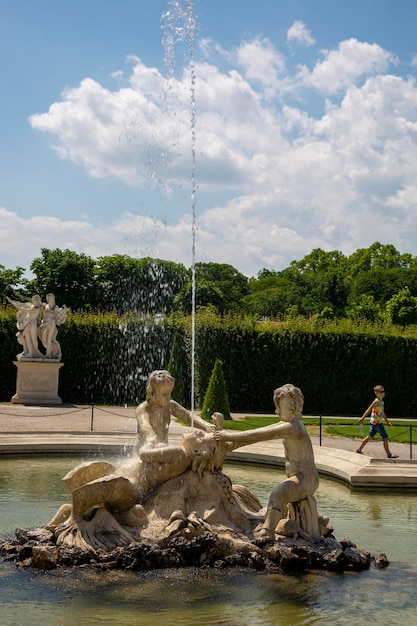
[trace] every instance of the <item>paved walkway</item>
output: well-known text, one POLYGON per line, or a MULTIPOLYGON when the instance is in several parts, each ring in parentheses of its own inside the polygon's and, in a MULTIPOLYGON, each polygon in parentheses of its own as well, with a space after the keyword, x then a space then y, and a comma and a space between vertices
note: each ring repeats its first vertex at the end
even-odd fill
MULTIPOLYGON (((96 452, 106 453, 124 451, 134 445, 136 438, 136 423, 134 407, 99 407, 67 405, 50 407, 29 406, 0 403, 0 455, 63 452, 89 454, 96 452)), ((381 440, 369 443, 365 449, 366 454, 360 455, 355 452, 359 441, 346 438, 332 437, 323 438, 321 447, 318 438, 312 437, 316 466, 321 474, 328 475, 348 483, 355 488, 406 488, 417 489, 417 460, 410 460, 410 445, 390 442, 391 451, 399 455, 399 459, 386 459, 381 440)), ((237 449, 230 454, 230 458, 240 462, 284 466, 285 461, 282 441, 277 440, 254 444, 237 449)), ((170 437, 173 442, 179 442, 185 429, 173 421, 170 428, 170 437)))

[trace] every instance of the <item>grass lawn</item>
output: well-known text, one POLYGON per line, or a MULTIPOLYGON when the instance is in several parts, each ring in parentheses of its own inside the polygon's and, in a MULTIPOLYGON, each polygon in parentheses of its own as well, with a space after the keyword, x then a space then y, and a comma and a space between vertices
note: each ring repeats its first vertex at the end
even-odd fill
MULTIPOLYGON (((358 424, 357 418, 350 419, 344 418, 322 418, 322 437, 344 437, 360 439, 364 438, 367 434, 369 430, 369 419, 365 420, 362 433, 358 424)), ((236 419, 224 421, 224 429, 241 431, 244 430, 253 429, 277 423, 279 417, 271 415, 253 416, 249 415, 236 419)), ((400 443, 410 443, 410 425, 412 425, 412 442, 417 444, 417 421, 403 420, 395 420, 392 427, 387 429, 390 440, 400 443)), ((310 435, 317 437, 320 435, 320 417, 304 417, 303 421, 310 435)))

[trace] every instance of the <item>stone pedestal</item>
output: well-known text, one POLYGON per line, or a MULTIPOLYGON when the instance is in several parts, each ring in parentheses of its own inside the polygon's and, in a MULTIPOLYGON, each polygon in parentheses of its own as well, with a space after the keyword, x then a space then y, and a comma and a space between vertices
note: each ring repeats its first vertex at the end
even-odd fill
POLYGON ((62 362, 41 360, 36 360, 26 360, 14 361, 17 371, 16 394, 12 397, 11 402, 15 404, 28 404, 51 405, 62 404, 62 399, 58 396, 59 374, 59 369, 63 366, 62 362))

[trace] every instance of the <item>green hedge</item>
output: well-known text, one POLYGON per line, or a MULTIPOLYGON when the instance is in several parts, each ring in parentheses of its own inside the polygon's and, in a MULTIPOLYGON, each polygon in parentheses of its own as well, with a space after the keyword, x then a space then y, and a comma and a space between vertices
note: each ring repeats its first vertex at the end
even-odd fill
POLYGON ((301 387, 305 397, 305 413, 328 415, 361 415, 373 398, 373 386, 377 383, 385 384, 387 390, 386 407, 388 415, 414 417, 417 413, 416 381, 417 371, 417 338, 403 335, 387 334, 376 328, 359 329, 355 332, 326 327, 307 330, 280 325, 272 326, 255 324, 249 320, 231 317, 220 320, 211 315, 205 315, 196 323, 197 385, 197 397, 203 398, 216 359, 223 361, 223 369, 231 410, 238 412, 274 412, 272 395, 275 388, 289 382, 301 387))
MULTIPOLYGON (((353 328, 300 324, 257 324, 249 317, 227 316, 223 318, 208 311, 195 316, 195 398, 197 407, 203 400, 216 359, 221 359, 231 412, 274 412, 273 390, 288 381, 300 387, 305 395, 305 414, 338 415, 361 415, 372 399, 374 383, 383 383, 387 389, 386 408, 388 416, 413 417, 417 414, 416 382, 417 378, 417 336, 382 328, 353 328)), ((152 318, 143 316, 120 318, 115 315, 92 315, 70 314, 65 324, 60 327, 58 336, 62 349, 64 366, 60 371, 60 395, 65 403, 85 403, 136 404, 144 399, 146 378, 153 369, 167 369, 174 339, 177 335, 176 356, 180 357, 186 399, 190 397, 190 372, 191 318, 171 317, 155 323, 152 318), (182 340, 183 357, 178 356, 178 337, 182 340)), ((0 400, 8 402, 15 391, 16 369, 13 362, 20 347, 16 340, 15 313, 7 311, 0 313, 0 400)))
MULTIPOLYGON (((164 321, 155 323, 153 319, 147 316, 120 318, 114 315, 70 314, 65 324, 59 327, 58 340, 61 345, 64 365, 60 371, 59 393, 64 403, 129 404, 137 404, 144 399, 146 379, 152 370, 167 368, 172 340, 172 328, 164 321)), ((21 348, 15 337, 15 316, 0 314, 0 335, 1 375, 0 401, 9 401, 16 390, 16 369, 13 362, 21 348)))
POLYGON ((10 310, 0 313, 0 401, 9 401, 16 391, 16 369, 13 363, 18 353, 22 351, 22 347, 18 343, 16 337, 16 319, 15 310, 10 310))
POLYGON ((163 321, 155 323, 150 316, 130 317, 123 319, 108 315, 100 316, 87 315, 71 317, 60 329, 58 336, 62 349, 64 366, 61 370, 60 394, 64 401, 116 404, 137 404, 144 399, 146 380, 152 370, 167 368, 172 340, 172 328, 163 321))

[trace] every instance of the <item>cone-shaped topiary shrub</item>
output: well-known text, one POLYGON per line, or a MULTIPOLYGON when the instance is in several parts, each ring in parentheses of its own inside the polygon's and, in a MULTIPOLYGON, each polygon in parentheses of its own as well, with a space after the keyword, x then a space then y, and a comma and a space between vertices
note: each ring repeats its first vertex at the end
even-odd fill
POLYGON ((231 419, 230 409, 222 367, 223 364, 221 360, 217 359, 213 369, 205 396, 201 413, 201 417, 208 420, 214 412, 219 412, 223 414, 225 419, 231 419))
POLYGON ((168 370, 175 380, 175 385, 171 395, 171 398, 183 405, 187 405, 183 373, 184 363, 184 356, 181 337, 178 331, 175 331, 168 366, 168 370))

